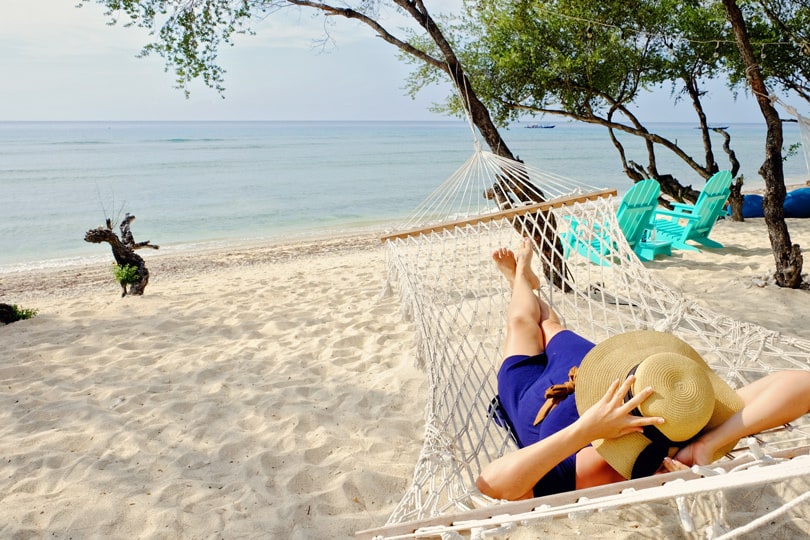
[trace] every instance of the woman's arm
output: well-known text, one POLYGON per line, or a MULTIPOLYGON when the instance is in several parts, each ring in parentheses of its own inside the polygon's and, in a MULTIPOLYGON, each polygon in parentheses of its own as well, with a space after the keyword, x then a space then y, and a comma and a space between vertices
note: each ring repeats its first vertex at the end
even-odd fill
POLYGON ((528 446, 507 454, 488 464, 482 471, 476 481, 477 488, 484 494, 494 498, 512 500, 526 499, 532 497, 534 485, 547 473, 566 458, 591 442, 579 420, 548 437, 528 446))
POLYGON ((803 370, 786 370, 768 375, 736 391, 744 403, 744 408, 729 418, 724 423, 705 433, 694 442, 677 453, 675 459, 689 466, 696 464, 707 465, 713 462, 717 451, 741 438, 791 422, 810 411, 810 372, 803 370))
POLYGON ((496 498, 514 500, 531 497, 534 485, 557 464, 597 439, 614 438, 633 432, 641 432, 643 426, 663 423, 663 418, 634 416, 629 413, 652 394, 652 389, 648 387, 625 403, 624 399, 635 379, 631 375, 621 385, 618 380, 613 382, 604 396, 575 422, 554 434, 533 444, 503 456, 488 464, 482 471, 476 482, 478 489, 486 495, 496 498))

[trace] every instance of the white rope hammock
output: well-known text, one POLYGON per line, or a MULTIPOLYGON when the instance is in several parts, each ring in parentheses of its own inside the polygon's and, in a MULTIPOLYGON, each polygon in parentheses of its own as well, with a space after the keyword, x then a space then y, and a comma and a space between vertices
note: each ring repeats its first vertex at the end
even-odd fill
MULTIPOLYGON (((484 465, 516 447, 507 431, 495 419, 489 405, 496 392, 496 372, 500 359, 509 287, 490 259, 493 251, 501 246, 515 247, 523 236, 535 238, 535 270, 543 282, 540 294, 549 302, 567 327, 595 342, 617 333, 635 329, 653 329, 675 333, 696 348, 720 375, 736 388, 773 371, 791 368, 810 369, 810 342, 716 313, 688 300, 651 275, 632 252, 619 229, 615 215, 617 199, 613 193, 547 174, 476 148, 472 158, 435 191, 404 226, 384 238, 389 268, 389 290, 396 287, 401 295, 403 314, 414 321, 419 365, 428 377, 425 439, 411 485, 383 528, 357 533, 367 538, 484 537, 503 535, 512 527, 562 515, 573 519, 594 509, 603 511, 661 499, 672 501, 674 516, 681 515, 687 499, 720 492, 734 485, 748 485, 796 476, 810 478, 810 459, 776 460, 766 456, 810 443, 809 431, 802 426, 765 436, 767 444, 755 452, 755 466, 723 475, 700 473, 660 486, 662 476, 594 488, 583 502, 583 491, 532 500, 527 507, 489 499, 475 489, 475 479, 484 465), (545 204, 518 204, 505 211, 497 199, 482 196, 498 178, 504 191, 515 193, 526 187, 525 180, 541 188, 545 204), (598 265, 573 250, 565 257, 565 238, 588 245, 598 236, 609 248, 598 265), (572 218, 579 223, 575 230, 569 228, 572 218)), ((694 518, 680 518, 682 527, 712 528, 712 524, 694 525, 694 518)), ((538 193, 527 193, 529 199, 538 200, 538 193)))

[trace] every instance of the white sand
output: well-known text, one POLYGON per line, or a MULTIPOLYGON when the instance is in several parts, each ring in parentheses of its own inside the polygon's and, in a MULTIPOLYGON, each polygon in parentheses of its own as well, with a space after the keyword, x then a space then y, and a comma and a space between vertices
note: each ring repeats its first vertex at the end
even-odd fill
MULTIPOLYGON (((37 317, 0 328, 3 354, 0 379, 0 538, 347 538, 358 530, 382 526, 407 486, 421 446, 425 389, 424 376, 412 367, 413 337, 411 325, 400 320, 398 297, 380 298, 386 274, 383 249, 374 237, 362 237, 206 253, 203 267, 192 268, 192 254, 167 256, 157 252, 143 252, 153 276, 143 297, 121 297, 108 268, 73 269, 41 274, 0 276, 0 301, 40 310, 37 317)), ((714 237, 727 245, 723 251, 682 252, 648 265, 657 275, 717 310, 810 339, 810 290, 786 290, 753 284, 774 267, 762 219, 718 224, 714 237)), ((791 236, 810 253, 810 220, 790 220, 791 236)), ((612 530, 600 516, 590 533, 612 530)), ((560 534, 584 534, 579 525, 557 529, 560 534)))
POLYGON ((684 294, 709 308, 741 320, 749 321, 786 334, 810 339, 810 325, 807 321, 810 314, 810 219, 786 219, 792 243, 802 246, 804 260, 803 269, 805 288, 800 290, 786 289, 775 286, 772 275, 776 267, 764 218, 735 222, 728 220, 718 222, 712 230, 711 238, 723 244, 723 249, 705 249, 700 252, 675 250, 672 257, 659 259, 647 266, 655 275, 672 285, 684 294))

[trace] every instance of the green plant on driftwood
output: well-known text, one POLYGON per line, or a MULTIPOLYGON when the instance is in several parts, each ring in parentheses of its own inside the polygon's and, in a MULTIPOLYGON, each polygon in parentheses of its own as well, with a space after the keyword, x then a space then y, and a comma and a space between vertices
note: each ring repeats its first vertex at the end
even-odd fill
POLYGON ((10 304, 0 303, 0 324, 9 324, 16 321, 30 319, 37 315, 38 310, 34 309, 23 308, 15 304, 10 304))
POLYGON ((113 273, 117 282, 123 286, 136 283, 139 279, 138 269, 136 266, 128 265, 123 265, 113 264, 113 273))
POLYGON ((124 221, 120 224, 121 238, 118 237, 112 229, 112 223, 110 219, 106 219, 106 226, 93 229, 86 232, 85 241, 92 243, 109 243, 115 260, 114 272, 115 278, 122 287, 122 297, 128 295, 142 295, 149 279, 149 272, 142 257, 135 253, 135 250, 146 247, 154 249, 159 249, 158 245, 153 245, 148 241, 135 244, 130 228, 130 223, 136 218, 127 213, 124 221))

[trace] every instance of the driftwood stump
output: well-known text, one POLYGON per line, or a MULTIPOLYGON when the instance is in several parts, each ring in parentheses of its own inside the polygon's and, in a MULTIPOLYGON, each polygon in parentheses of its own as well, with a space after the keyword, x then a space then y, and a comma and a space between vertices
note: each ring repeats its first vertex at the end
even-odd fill
POLYGON ((16 321, 20 319, 12 306, 8 304, 0 303, 0 324, 9 324, 16 321))
POLYGON ((111 219, 106 219, 106 226, 87 231, 84 240, 91 243, 101 243, 105 242, 110 244, 115 261, 120 267, 131 266, 137 268, 137 280, 131 284, 127 291, 127 283, 121 282, 122 291, 122 297, 128 295, 142 295, 149 279, 149 272, 142 257, 135 253, 135 250, 146 247, 154 249, 159 249, 158 245, 152 245, 149 241, 136 243, 131 232, 130 224, 136 217, 127 213, 120 226, 122 238, 113 233, 111 219))

